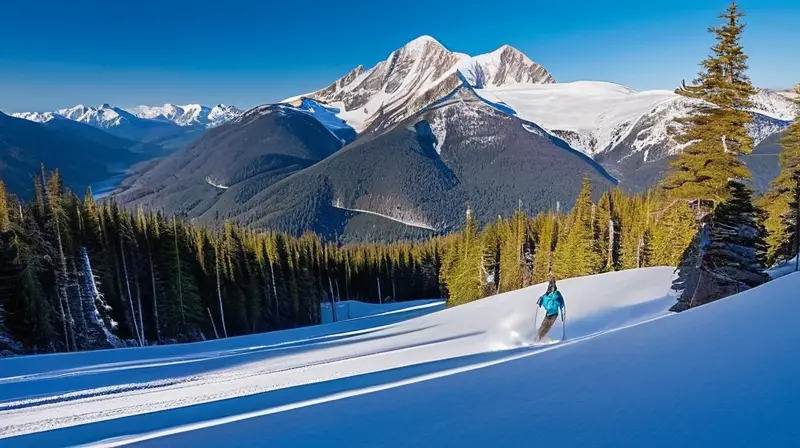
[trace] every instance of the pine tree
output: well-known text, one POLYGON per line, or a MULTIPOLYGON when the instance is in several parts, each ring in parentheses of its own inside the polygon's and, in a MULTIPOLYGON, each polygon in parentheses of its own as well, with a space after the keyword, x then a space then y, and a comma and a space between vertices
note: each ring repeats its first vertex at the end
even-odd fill
POLYGON ((652 251, 648 263, 653 266, 677 266, 681 259, 686 249, 691 243, 697 232, 695 220, 695 214, 688 202, 680 201, 669 205, 658 217, 652 231, 651 247, 652 251))
POLYGON ((702 101, 695 108, 691 116, 678 121, 687 126, 679 140, 688 145, 672 165, 672 170, 663 183, 663 187, 670 192, 671 197, 714 204, 727 200, 730 191, 727 186, 728 179, 745 179, 751 177, 748 169, 737 157, 742 154, 747 154, 752 150, 753 142, 745 126, 753 119, 746 110, 750 105, 750 97, 755 91, 745 73, 747 69, 747 57, 740 42, 745 25, 739 20, 744 16, 735 0, 720 17, 723 21, 722 26, 708 29, 716 36, 717 44, 712 47, 712 55, 702 63, 703 69, 692 86, 683 85, 676 93, 702 101))
POLYGON ((584 179, 583 185, 575 204, 567 217, 564 231, 560 233, 554 257, 554 273, 557 278, 566 278, 596 274, 603 269, 603 259, 601 251, 595 238, 595 208, 591 198, 591 185, 588 179, 584 179))
POLYGON ((598 203, 595 221, 595 238, 598 243, 598 248, 601 254, 603 271, 613 271, 618 269, 619 255, 619 223, 614 201, 612 194, 609 192, 605 192, 598 203))
POLYGON ((752 193, 743 183, 732 181, 728 183, 730 199, 717 207, 714 212, 704 219, 700 230, 685 254, 678 270, 678 276, 672 287, 679 292, 678 303, 670 310, 678 312, 732 295, 765 283, 769 278, 764 272, 764 264, 766 252, 766 244, 764 240, 763 212, 752 204, 752 193))

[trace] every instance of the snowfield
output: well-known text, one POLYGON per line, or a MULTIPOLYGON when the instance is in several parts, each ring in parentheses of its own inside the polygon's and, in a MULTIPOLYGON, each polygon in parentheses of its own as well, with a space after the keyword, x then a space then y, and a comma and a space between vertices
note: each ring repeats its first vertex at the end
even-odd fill
MULTIPOLYGON (((795 331, 800 275, 788 275, 757 289, 676 316, 666 313, 675 300, 667 294, 674 274, 672 268, 649 268, 562 281, 560 287, 567 301, 567 340, 533 347, 526 343, 534 332, 535 301, 545 288, 544 284, 440 311, 435 302, 410 304, 408 309, 366 310, 371 316, 301 329, 185 345, 13 358, 0 361, 0 446, 124 445, 185 446, 401 447, 420 446, 798 446, 800 427, 794 424, 800 408, 800 389, 794 386, 800 370, 800 339, 795 331)), ((560 339, 561 327, 557 323, 550 335, 560 339)))

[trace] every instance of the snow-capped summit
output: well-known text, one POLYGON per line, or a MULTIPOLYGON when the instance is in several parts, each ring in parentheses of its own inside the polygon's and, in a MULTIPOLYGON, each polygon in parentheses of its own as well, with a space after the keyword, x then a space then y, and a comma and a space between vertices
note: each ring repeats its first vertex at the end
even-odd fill
POLYGON ((241 112, 233 106, 222 105, 218 105, 212 108, 198 104, 180 105, 175 105, 167 103, 162 106, 148 106, 142 105, 130 109, 128 111, 139 118, 173 123, 182 126, 191 126, 214 127, 233 118, 241 112))
POLYGON ((492 88, 508 86, 555 83, 555 79, 540 65, 534 62, 519 50, 508 45, 504 45, 493 52, 477 56, 464 60, 458 69, 469 84, 476 88, 492 88))
POLYGON ((56 113, 52 112, 19 112, 17 113, 12 113, 11 116, 18 118, 26 119, 32 121, 40 123, 45 123, 55 119, 66 119, 66 118, 56 113))
POLYGON ((370 127, 378 131, 410 116, 453 91, 462 81, 462 77, 472 84, 477 79, 489 81, 490 85, 528 85, 554 81, 551 75, 543 68, 512 47, 505 46, 492 53, 475 58, 449 50, 433 37, 425 35, 417 38, 391 53, 388 58, 366 71, 360 66, 324 89, 298 97, 288 98, 285 102, 297 103, 303 96, 326 103, 340 111, 338 116, 360 133, 370 127), (463 66, 465 73, 459 71, 463 66))
POLYGON ((105 103, 97 107, 87 106, 80 104, 70 108, 60 109, 55 113, 68 119, 91 125, 100 128, 109 128, 119 126, 125 122, 137 118, 129 113, 119 108, 113 107, 105 103))

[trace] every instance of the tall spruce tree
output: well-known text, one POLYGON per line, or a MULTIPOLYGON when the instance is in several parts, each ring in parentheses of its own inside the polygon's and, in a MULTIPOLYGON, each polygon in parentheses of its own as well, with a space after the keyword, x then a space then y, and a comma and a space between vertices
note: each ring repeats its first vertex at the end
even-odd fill
POLYGON ((729 179, 744 179, 750 177, 750 172, 737 156, 751 153, 753 142, 745 126, 753 120, 747 109, 750 105, 750 97, 755 91, 746 73, 748 59, 740 42, 745 25, 740 21, 744 15, 734 0, 720 17, 723 22, 721 26, 709 28, 717 42, 711 49, 712 53, 702 64, 702 70, 692 86, 683 85, 676 92, 680 95, 700 101, 690 116, 679 121, 686 126, 683 134, 679 137, 680 141, 688 145, 672 165, 672 170, 662 184, 672 197, 711 204, 717 204, 729 198, 730 190, 727 185, 729 179))
POLYGON ((769 279, 764 272, 764 263, 766 254, 765 231, 763 225, 763 212, 752 204, 752 192, 741 182, 729 181, 727 196, 731 198, 718 206, 712 214, 706 216, 700 229, 678 268, 678 275, 672 287, 679 292, 678 303, 670 310, 678 312, 723 298, 763 284, 769 279))

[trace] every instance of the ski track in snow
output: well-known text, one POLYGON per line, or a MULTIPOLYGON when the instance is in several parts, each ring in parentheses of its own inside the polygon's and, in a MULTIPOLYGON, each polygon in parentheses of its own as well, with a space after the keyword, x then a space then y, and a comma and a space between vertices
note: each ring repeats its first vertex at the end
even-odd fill
POLYGON ((0 440, 12 437, 1 444, 31 443, 26 437, 56 437, 60 444, 100 446, 115 446, 143 441, 358 396, 479 369, 565 347, 664 316, 673 299, 666 294, 673 278, 672 268, 652 268, 563 281, 561 285, 570 309, 567 330, 568 341, 529 346, 534 329, 535 299, 545 290, 543 284, 439 312, 443 302, 412 303, 408 309, 397 309, 398 304, 388 305, 384 313, 379 305, 370 306, 372 315, 315 327, 193 344, 16 358, 0 361, 0 370, 8 375, 0 378, 0 440), (158 411, 176 412, 191 406, 194 410, 190 421, 162 419, 158 411), (110 425, 98 432, 91 428, 124 417, 135 418, 145 426, 110 425), (249 397, 258 398, 232 413, 226 406, 249 397), (312 392, 296 392, 304 388, 312 388, 312 392))

